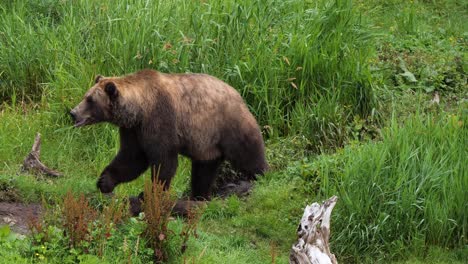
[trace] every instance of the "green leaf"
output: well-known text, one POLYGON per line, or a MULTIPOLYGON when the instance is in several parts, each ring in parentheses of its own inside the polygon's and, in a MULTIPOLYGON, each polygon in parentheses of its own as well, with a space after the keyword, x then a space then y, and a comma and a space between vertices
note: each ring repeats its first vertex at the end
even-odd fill
POLYGON ((405 71, 404 73, 400 74, 400 75, 404 77, 406 81, 412 83, 416 83, 417 81, 417 80, 414 75, 414 74, 409 71, 405 71))
POLYGON ((399 65, 398 65, 400 69, 403 73, 400 73, 401 76, 404 77, 405 81, 412 83, 416 83, 417 81, 417 80, 412 72, 411 72, 407 69, 405 61, 401 58, 399 58, 399 65))
POLYGON ((6 238, 10 235, 11 231, 10 226, 8 225, 2 225, 4 226, 0 227, 0 238, 6 238))
POLYGON ((425 86, 424 89, 426 93, 429 93, 434 91, 435 89, 435 87, 433 86, 425 86))

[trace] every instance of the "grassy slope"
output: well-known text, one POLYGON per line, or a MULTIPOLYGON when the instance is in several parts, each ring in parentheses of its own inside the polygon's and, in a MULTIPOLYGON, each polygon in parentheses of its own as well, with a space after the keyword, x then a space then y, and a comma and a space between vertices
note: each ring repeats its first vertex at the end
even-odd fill
MULTIPOLYGON (((197 263, 210 263, 221 261, 231 263, 268 263, 275 254, 279 263, 286 262, 288 249, 295 239, 294 231, 305 204, 339 192, 340 199, 333 222, 333 250, 343 262, 378 260, 382 262, 401 258, 406 254, 415 255, 407 263, 452 263, 466 259, 466 208, 467 169, 463 160, 467 138, 465 105, 456 106, 454 102, 465 96, 454 57, 461 56, 466 63, 466 24, 466 14, 460 12, 462 5, 449 1, 439 4, 410 3, 405 1, 377 1, 371 6, 362 1, 355 1, 361 11, 373 18, 376 25, 378 57, 362 57, 374 66, 373 81, 379 94, 384 120, 393 112, 394 118, 382 135, 383 141, 379 143, 370 142, 349 146, 333 155, 325 155, 315 159, 297 150, 309 147, 301 138, 269 141, 269 159, 277 169, 259 180, 251 196, 243 200, 233 197, 225 201, 211 201, 200 224, 198 239, 190 241, 186 256, 195 258, 197 263), (408 83, 400 77, 396 56, 402 56, 417 79, 418 83, 408 83), (442 93, 442 107, 429 106, 430 94, 424 93, 433 89, 442 93), (415 110, 423 113, 401 125, 396 122, 415 110), (444 80, 448 73, 453 74, 455 85, 447 85, 444 80), (452 109, 453 116, 440 113, 443 109, 452 109), (450 254, 438 247, 455 247, 450 254), (458 96, 455 100, 444 100, 448 94, 458 96), (452 231, 448 236, 442 232, 444 227, 452 231)), ((135 61, 133 52, 122 53, 122 60, 89 63, 73 57, 75 50, 68 50, 63 57, 54 59, 56 69, 30 69, 43 74, 38 77, 45 78, 47 90, 36 106, 21 106, 21 97, 35 91, 16 91, 17 99, 12 98, 0 114, 0 180, 3 185, 15 187, 7 196, 27 201, 38 201, 42 195, 52 201, 63 196, 67 189, 86 193, 97 204, 103 200, 94 188, 96 177, 118 148, 116 130, 105 124, 76 131, 69 127, 65 109, 71 105, 82 91, 63 87, 86 87, 95 72, 118 74, 145 66, 142 61, 167 61, 167 65, 158 65, 169 71, 206 71, 224 78, 240 87, 247 87, 236 73, 235 63, 222 63, 234 59, 230 57, 208 58, 206 54, 233 54, 239 47, 224 48, 220 45, 210 49, 208 44, 176 47, 178 54, 185 54, 187 48, 202 49, 193 52, 194 57, 176 57, 163 53, 154 58, 143 52, 141 62, 135 61), (36 130, 43 134, 43 159, 45 163, 64 172, 65 176, 59 179, 37 179, 31 175, 16 175, 23 157, 29 150, 36 130)), ((350 130, 346 126, 365 126, 361 128, 350 128, 354 132, 372 128, 367 123, 355 122, 351 124, 332 108, 334 101, 317 101, 313 105, 324 111, 317 113, 340 125, 338 129, 327 127, 329 123, 314 122, 301 126, 310 116, 300 114, 311 109, 295 108, 290 130, 306 133, 301 127, 316 131, 334 132, 338 135, 323 145, 340 145, 340 133, 350 130)), ((43 61, 54 55, 41 53, 32 46, 17 50, 18 54, 2 55, 3 60, 8 59, 9 70, 2 69, 3 80, 17 79, 13 86, 35 89, 40 87, 21 82, 33 78, 19 74, 24 72, 16 62, 22 50, 31 53, 20 61, 33 68, 34 60, 43 61)), ((277 109, 282 104, 276 97, 295 97, 290 94, 269 95, 274 101, 262 101, 264 93, 243 92, 253 110, 275 129, 285 126, 275 113, 268 109, 277 109)), ((283 71, 271 72, 265 68, 271 62, 249 61, 243 57, 246 66, 265 69, 258 74, 264 79, 254 79, 247 69, 240 69, 260 92, 265 87, 290 87, 289 83, 279 84, 268 79, 288 79, 283 71)), ((174 183, 175 191, 180 194, 186 190, 190 164, 183 159, 174 183)), ((142 190, 143 180, 139 180, 118 188, 117 192, 124 195, 135 194, 142 190)), ((276 47, 261 46, 250 53, 236 56, 264 57, 276 47)), ((53 1, 43 1, 45 17, 53 17, 41 23, 55 23, 53 14, 60 14, 60 10, 48 9, 53 1)), ((175 44, 179 33, 175 32, 148 48, 158 50, 168 41, 175 44)), ((109 41, 115 46, 111 52, 122 50, 122 44, 115 40, 106 40, 89 49, 104 50, 109 41)), ((117 247, 110 247, 106 256, 108 263, 123 257, 117 247)), ((279 69, 286 64, 283 55, 292 60, 286 49, 278 53, 279 69)), ((314 143, 326 141, 327 137, 311 137, 307 140, 314 143)), ((298 84, 306 85, 314 79, 315 73, 307 72, 313 79, 299 80, 298 84)), ((228 36, 235 33, 233 25, 222 33, 228 36)), ((24 39, 17 42, 32 45, 32 40, 24 39)), ((177 255, 172 262, 179 263, 183 257, 177 255)), ((108 54, 100 54, 98 58, 113 58, 108 54)), ((180 228, 179 220, 172 224, 174 229, 180 228)), ((202 44, 212 36, 203 35, 202 44)), ((29 37, 22 32, 17 38, 29 37)), ((75 34, 74 28, 63 28, 75 34)), ((163 7, 168 12, 176 7, 163 7)), ((125 31, 126 25, 115 29, 125 31)), ((286 11, 278 7, 278 14, 286 11)), ((319 84, 329 86, 330 81, 319 84)), ((50 44, 62 42, 58 39, 50 44)))

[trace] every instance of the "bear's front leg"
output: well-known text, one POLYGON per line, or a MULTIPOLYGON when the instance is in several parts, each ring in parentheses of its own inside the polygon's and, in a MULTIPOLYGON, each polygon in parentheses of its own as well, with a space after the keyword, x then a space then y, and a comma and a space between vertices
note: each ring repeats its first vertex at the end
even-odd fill
POLYGON ((97 182, 97 186, 99 190, 103 193, 112 193, 117 184, 115 180, 113 179, 112 174, 110 171, 112 169, 108 166, 101 174, 97 182))
POLYGON ((133 180, 142 174, 147 169, 149 164, 144 152, 140 148, 132 130, 121 128, 120 131, 120 141, 121 146, 118 154, 104 170, 101 174, 97 184, 98 189, 103 193, 111 193, 117 185, 123 182, 127 182, 133 180))
POLYGON ((97 184, 98 189, 103 193, 108 193, 112 192, 117 185, 124 182, 128 182, 135 179, 139 176, 148 168, 148 164, 144 156, 137 158, 139 156, 134 156, 131 158, 126 154, 121 151, 114 159, 104 170, 101 174, 97 184))

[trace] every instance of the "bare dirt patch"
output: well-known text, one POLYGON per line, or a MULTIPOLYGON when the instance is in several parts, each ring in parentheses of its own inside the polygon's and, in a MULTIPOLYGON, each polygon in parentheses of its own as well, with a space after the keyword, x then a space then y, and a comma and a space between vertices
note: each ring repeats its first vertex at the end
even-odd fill
POLYGON ((28 223, 32 217, 38 217, 42 210, 40 204, 25 204, 14 202, 0 202, 0 226, 8 224, 13 231, 20 234, 28 234, 29 232, 28 223))
MULTIPOLYGON (((40 216, 43 210, 40 204, 26 204, 19 202, 19 196, 16 190, 8 185, 0 183, 0 226, 5 225, 9 225, 14 232, 21 234, 29 234, 28 224, 31 218, 36 218, 40 216)), ((236 195, 241 197, 249 194, 255 180, 241 173, 237 172, 226 162, 220 169, 216 183, 214 184, 212 192, 214 197, 218 197, 225 198, 231 195, 236 195)), ((199 206, 204 203, 200 201, 190 201, 182 199, 177 202, 174 212, 177 215, 183 215, 190 208, 199 206)), ((140 204, 135 196, 129 199, 131 210, 136 208, 140 211, 140 204), (135 202, 137 202, 137 207, 135 206, 135 202)))
POLYGON ((244 196, 249 194, 252 187, 253 187, 253 183, 256 179, 249 176, 241 172, 236 171, 228 162, 224 162, 218 172, 218 176, 216 180, 212 189, 212 192, 214 196, 225 198, 231 195, 244 196))

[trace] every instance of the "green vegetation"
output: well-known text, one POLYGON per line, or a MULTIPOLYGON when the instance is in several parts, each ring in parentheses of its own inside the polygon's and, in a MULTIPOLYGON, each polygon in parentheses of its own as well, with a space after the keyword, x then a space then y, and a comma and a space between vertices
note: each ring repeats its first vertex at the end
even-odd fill
MULTIPOLYGON (((0 1, 0 200, 48 204, 48 215, 42 224, 45 229, 25 238, 12 233, 7 227, 0 227, 0 258, 8 263, 75 263, 148 263, 154 254, 150 240, 144 236, 145 222, 139 218, 119 218, 111 229, 106 229, 108 221, 99 217, 110 207, 122 208, 99 193, 95 186, 97 176, 118 150, 118 133, 114 127, 104 124, 78 129, 72 129, 68 113, 90 86, 96 74, 121 75, 147 67, 166 72, 204 72, 218 77, 238 89, 263 128, 272 171, 260 178, 249 196, 244 198, 215 199, 208 204, 197 226, 197 236, 188 239, 186 252, 180 250, 181 238, 174 236, 167 242, 169 263, 224 263, 287 263, 290 245, 296 240, 295 231, 304 206, 336 194, 340 199, 332 216, 331 246, 340 263, 384 262, 405 263, 464 263, 468 257, 468 166, 466 162, 468 135, 467 86, 468 4, 461 1, 348 0, 290 1, 267 0, 217 1, 104 1, 0 1), (68 190, 77 196, 84 194, 95 213, 90 243, 71 245, 61 209, 68 190), (42 133, 42 161, 64 173, 64 177, 54 178, 18 173, 23 159, 29 151, 36 132, 42 133)), ((182 157, 172 187, 179 197, 189 190, 190 161, 182 157)), ((143 188, 146 175, 133 182, 119 186, 116 191, 118 198, 138 194, 143 188)), ((188 221, 179 218, 169 222, 168 229, 178 235, 188 221)))
POLYGON ((90 85, 95 74, 120 75, 148 67, 153 67, 166 72, 205 72, 221 78, 239 90, 261 123, 274 128, 273 133, 281 135, 289 131, 291 122, 302 122, 311 113, 318 117, 313 122, 315 126, 337 119, 344 122, 355 114, 366 116, 370 113, 374 102, 369 68, 366 64, 375 49, 369 43, 371 35, 365 28, 350 1, 322 1, 308 4, 301 1, 214 1, 202 4, 194 1, 105 1, 98 4, 93 1, 81 1, 72 5, 64 1, 40 1, 35 4, 19 1, 5 5, 0 9, 2 29, 2 46, 0 50, 1 96, 13 105, 26 99, 46 104, 54 110, 54 119, 63 124, 67 123, 62 110, 72 107, 90 85))
POLYGON ((428 245, 437 245, 443 247, 465 247, 468 220, 465 208, 467 195, 464 190, 468 188, 467 165, 465 161, 467 134, 465 124, 467 119, 462 120, 456 115, 429 116, 423 117, 417 115, 407 120, 401 127, 395 121, 384 131, 382 142, 360 145, 350 145, 333 155, 324 155, 310 162, 307 160, 297 167, 306 184, 306 189, 313 190, 311 195, 318 192, 322 198, 336 194, 341 198, 340 205, 335 213, 335 234, 342 256, 359 256, 360 251, 387 257, 401 257, 409 250, 423 253, 428 245))

